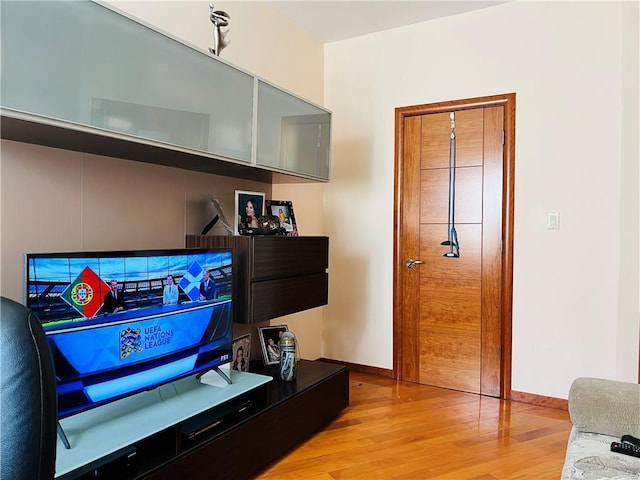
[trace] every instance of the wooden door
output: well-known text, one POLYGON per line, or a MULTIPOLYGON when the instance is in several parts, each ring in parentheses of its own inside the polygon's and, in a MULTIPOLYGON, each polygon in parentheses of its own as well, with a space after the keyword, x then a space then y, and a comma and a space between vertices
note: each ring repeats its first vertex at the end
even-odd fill
POLYGON ((394 348, 396 375, 404 380, 494 396, 505 396, 508 383, 504 377, 510 372, 510 314, 511 272, 510 247, 506 259, 503 239, 506 231, 511 246, 512 194, 505 195, 505 157, 505 132, 506 106, 499 102, 494 105, 478 102, 458 106, 449 104, 436 106, 410 107, 401 114, 396 163, 396 274, 394 280, 396 304, 394 311, 394 348), (452 248, 441 243, 448 239, 448 206, 450 137, 451 133, 450 112, 455 112, 456 160, 455 226, 460 248, 460 257, 443 256, 452 248), (409 259, 422 261, 411 269, 405 265, 409 259), (505 350, 509 355, 507 366, 504 361, 505 350))

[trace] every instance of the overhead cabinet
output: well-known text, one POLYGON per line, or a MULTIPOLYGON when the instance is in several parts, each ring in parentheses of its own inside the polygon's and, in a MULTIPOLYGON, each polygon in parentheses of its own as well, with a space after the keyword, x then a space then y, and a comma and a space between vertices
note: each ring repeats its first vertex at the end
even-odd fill
POLYGON ((131 158, 131 154, 152 157, 160 148, 202 158, 198 161, 181 161, 186 156, 176 155, 173 166, 212 172, 205 160, 222 161, 263 170, 282 172, 319 180, 328 180, 331 113, 264 81, 203 50, 196 48, 101 4, 90 1, 4 1, 0 3, 1 12, 0 29, 2 51, 0 93, 3 122, 10 121, 2 131, 2 138, 48 144, 47 138, 60 143, 59 136, 40 128, 31 128, 34 133, 14 132, 17 121, 62 129, 69 145, 50 145, 84 151, 87 134, 105 136, 134 144, 122 157, 154 162, 153 158, 131 158))
POLYGON ((24 2, 2 1, 2 106, 8 108, 153 141, 190 148, 240 161, 251 162, 251 132, 253 105, 253 77, 245 73, 100 5, 86 1, 60 2, 24 2))
POLYGON ((292 172, 329 179, 331 115, 322 109, 262 81, 258 81, 257 161, 259 165, 288 172, 292 172))

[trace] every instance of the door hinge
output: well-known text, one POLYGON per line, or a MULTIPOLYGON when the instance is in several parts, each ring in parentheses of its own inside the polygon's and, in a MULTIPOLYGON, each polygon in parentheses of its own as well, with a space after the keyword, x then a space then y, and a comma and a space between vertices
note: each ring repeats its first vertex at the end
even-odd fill
POLYGON ((506 144, 505 143, 505 132, 503 129, 502 134, 502 145, 506 144))

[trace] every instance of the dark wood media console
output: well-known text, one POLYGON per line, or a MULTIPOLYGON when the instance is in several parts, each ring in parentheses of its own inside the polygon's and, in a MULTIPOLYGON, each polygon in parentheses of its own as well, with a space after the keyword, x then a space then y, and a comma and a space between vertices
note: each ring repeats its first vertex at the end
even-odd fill
POLYGON ((223 391, 208 386, 195 388, 189 379, 179 380, 177 390, 184 393, 166 401, 170 404, 158 406, 153 399, 155 395, 150 391, 149 402, 133 399, 125 409, 115 403, 107 406, 101 421, 85 430, 77 422, 67 422, 74 448, 66 451, 59 441, 56 480, 157 480, 248 479, 254 477, 276 460, 323 427, 349 405, 349 371, 347 367, 330 363, 301 360, 298 366, 297 380, 290 383, 279 381, 277 365, 265 367, 261 364, 252 364, 252 370, 260 375, 238 377, 234 385, 245 392, 226 401, 215 403, 215 397, 224 398, 223 391), (138 434, 158 417, 163 424, 174 410, 188 410, 207 404, 211 405, 176 423, 169 421, 165 427, 131 442, 123 441, 127 434, 138 434), (120 447, 114 450, 108 447, 112 436, 120 447), (84 459, 84 446, 93 450, 89 459, 84 459), (243 387, 250 384, 257 386, 247 389, 243 387), (113 420, 117 425, 108 426, 113 420))
POLYGON ((157 480, 182 480, 214 478, 237 479, 252 478, 270 464, 323 427, 349 405, 349 372, 347 367, 323 362, 301 360, 298 366, 297 381, 288 383, 279 380, 276 366, 260 367, 258 373, 272 375, 275 379, 267 385, 267 406, 215 436, 208 439, 161 465, 155 470, 138 478, 157 480))

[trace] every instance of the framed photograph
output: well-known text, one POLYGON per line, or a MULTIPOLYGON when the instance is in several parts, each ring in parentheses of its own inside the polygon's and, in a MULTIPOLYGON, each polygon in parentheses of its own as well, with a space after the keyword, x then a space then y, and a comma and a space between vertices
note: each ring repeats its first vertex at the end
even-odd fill
POLYGON ((257 218, 264 215, 265 194, 260 192, 254 192, 235 190, 235 225, 234 232, 236 235, 246 233, 253 228, 258 228, 257 218))
POLYGON ((278 325, 280 326, 259 327, 258 329, 263 356, 265 365, 278 364, 280 359, 280 353, 278 344, 281 336, 284 332, 288 331, 288 327, 285 325, 278 325))
POLYGON ((298 232, 292 203, 291 201, 271 200, 266 200, 266 214, 276 216, 279 218, 281 226, 286 231, 286 235, 291 236, 298 236, 298 232))
POLYGON ((233 360, 231 364, 231 370, 246 372, 250 371, 249 370, 250 354, 251 334, 245 334, 245 335, 238 337, 233 340, 232 353, 233 351, 233 360))

